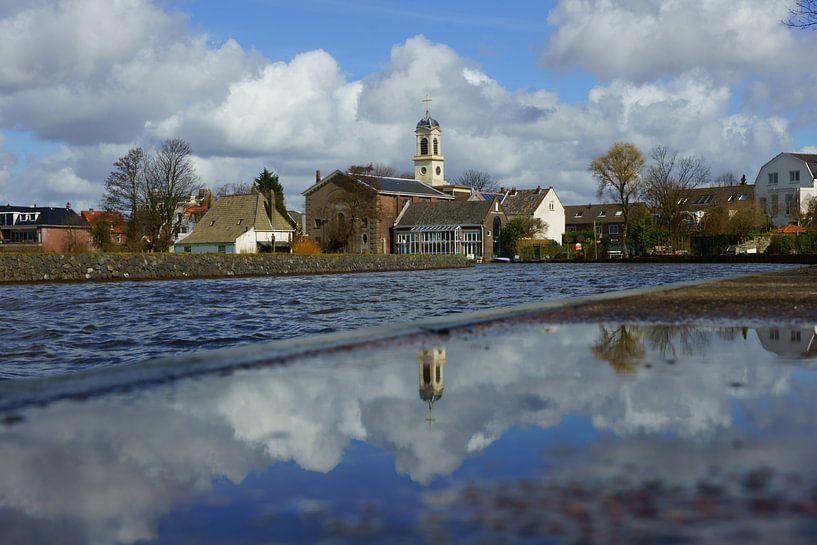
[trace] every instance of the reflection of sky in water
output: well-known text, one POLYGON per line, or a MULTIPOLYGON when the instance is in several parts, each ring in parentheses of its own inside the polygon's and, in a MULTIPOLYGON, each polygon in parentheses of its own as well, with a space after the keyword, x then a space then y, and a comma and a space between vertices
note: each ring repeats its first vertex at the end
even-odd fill
POLYGON ((3 429, 0 438, 0 511, 1 543, 222 543, 231 542, 310 543, 333 537, 340 542, 424 542, 477 539, 500 542, 509 536, 534 544, 547 535, 567 544, 593 527, 596 541, 608 542, 613 512, 628 531, 655 532, 651 520, 670 538, 702 539, 698 531, 701 513, 708 513, 706 528, 728 543, 729 520, 767 525, 753 530, 756 537, 780 528, 802 528, 803 520, 791 514, 817 512, 813 496, 817 377, 800 349, 769 350, 771 338, 801 345, 813 328, 752 330, 654 326, 537 326, 388 349, 361 350, 223 377, 189 380, 140 392, 30 410, 22 423, 3 429), (428 422, 417 349, 444 348, 444 393, 433 405, 433 423, 428 422), (628 496, 645 484, 659 482, 666 488, 628 496), (764 519, 752 511, 760 505, 769 510, 764 519), (718 490, 716 501, 701 491, 718 490))

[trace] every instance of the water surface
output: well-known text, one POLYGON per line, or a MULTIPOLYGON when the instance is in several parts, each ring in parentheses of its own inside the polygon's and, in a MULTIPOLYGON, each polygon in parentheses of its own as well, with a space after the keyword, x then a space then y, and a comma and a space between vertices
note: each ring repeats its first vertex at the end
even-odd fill
POLYGON ((325 354, 270 367, 18 411, 0 429, 0 542, 52 545, 271 543, 281 544, 582 543, 771 543, 804 544, 817 540, 817 466, 813 463, 817 440, 816 327, 718 328, 689 326, 613 324, 560 326, 542 323, 514 327, 498 326, 476 334, 425 337, 387 347, 325 354))
POLYGON ((560 264, 486 265, 465 269, 313 276, 235 278, 176 281, 12 285, 0 286, 0 379, 35 377, 138 362, 157 356, 392 323, 400 323, 416 319, 689 280, 711 279, 778 269, 785 266, 769 264, 560 264))

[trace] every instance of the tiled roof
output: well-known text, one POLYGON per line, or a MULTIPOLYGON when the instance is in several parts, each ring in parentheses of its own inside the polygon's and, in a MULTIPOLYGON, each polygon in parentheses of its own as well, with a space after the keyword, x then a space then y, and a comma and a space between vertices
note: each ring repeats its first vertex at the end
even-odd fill
POLYGON ((350 177, 370 187, 379 193, 412 195, 434 197, 444 199, 452 199, 453 197, 442 192, 418 180, 413 179, 359 175, 349 175, 350 177))
POLYGON ((491 209, 493 201, 447 201, 432 203, 411 203, 400 219, 397 227, 407 227, 423 225, 481 225, 491 209))
POLYGON ((755 186, 752 184, 744 185, 722 186, 710 187, 701 187, 692 189, 687 192, 686 201, 681 203, 682 207, 686 210, 705 210, 716 205, 723 205, 727 206, 753 202, 755 197, 755 186))
POLYGON ((111 225, 111 231, 115 233, 124 234, 125 231, 123 227, 125 222, 121 214, 117 212, 105 211, 86 210, 81 212, 82 218, 90 224, 97 220, 101 220, 107 222, 111 225))
POLYGON ((551 189, 549 188, 539 188, 535 189, 510 190, 502 201, 502 205, 505 211, 508 216, 531 216, 536 210, 551 189))
POLYGON ((813 176, 817 176, 817 154, 791 153, 787 154, 807 163, 810 170, 813 176))
POLYGON ((453 196, 444 193, 416 179, 373 176, 346 173, 336 170, 305 190, 302 195, 307 196, 339 176, 355 182, 360 185, 382 194, 396 194, 410 196, 432 197, 444 200, 454 200, 453 196))
POLYGON ((273 222, 268 219, 267 212, 267 199, 260 192, 251 194, 224 196, 218 199, 213 206, 196 225, 192 233, 183 239, 182 244, 233 243, 241 235, 253 227, 258 231, 292 231, 290 224, 272 207, 273 222))
POLYGON ((87 227, 88 223, 79 215, 70 208, 38 207, 4 205, 0 207, 0 213, 8 212, 31 213, 39 213, 37 221, 27 222, 22 225, 51 226, 74 226, 87 227))
MULTIPOLYGON (((617 223, 623 223, 624 219, 619 205, 610 203, 603 204, 571 205, 564 206, 565 212, 565 221, 566 225, 577 224, 584 224, 591 225, 595 222, 596 224, 617 223)), ((644 203, 632 203, 631 208, 646 207, 644 203)))

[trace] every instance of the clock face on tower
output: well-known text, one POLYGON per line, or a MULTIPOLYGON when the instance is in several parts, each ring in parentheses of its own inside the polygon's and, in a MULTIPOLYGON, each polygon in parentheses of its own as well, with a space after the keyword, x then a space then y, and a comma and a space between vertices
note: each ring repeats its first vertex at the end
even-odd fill
POLYGON ((427 172, 427 168, 425 167, 421 167, 421 174, 426 174, 427 172))
POLYGON ((441 167, 437 166, 436 169, 436 174, 439 175, 441 174, 441 167))

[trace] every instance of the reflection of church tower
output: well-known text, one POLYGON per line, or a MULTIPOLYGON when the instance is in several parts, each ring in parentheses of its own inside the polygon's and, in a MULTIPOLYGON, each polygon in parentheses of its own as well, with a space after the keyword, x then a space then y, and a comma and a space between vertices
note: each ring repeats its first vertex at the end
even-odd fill
POLYGON ((430 349, 418 350, 417 354, 417 358, 419 373, 419 395, 422 400, 428 403, 429 411, 427 419, 429 422, 433 422, 432 413, 432 407, 434 403, 442 397, 444 389, 444 368, 446 360, 446 353, 445 348, 434 348, 430 349))
POLYGON ((416 127, 416 154, 413 159, 415 170, 415 179, 419 180, 428 185, 437 186, 445 185, 444 172, 444 158, 442 154, 441 131, 439 123, 430 116, 430 109, 428 104, 432 101, 426 96, 426 110, 425 117, 419 121, 416 127))

